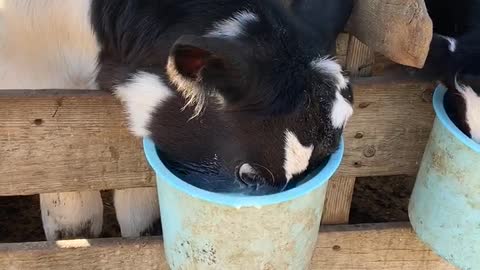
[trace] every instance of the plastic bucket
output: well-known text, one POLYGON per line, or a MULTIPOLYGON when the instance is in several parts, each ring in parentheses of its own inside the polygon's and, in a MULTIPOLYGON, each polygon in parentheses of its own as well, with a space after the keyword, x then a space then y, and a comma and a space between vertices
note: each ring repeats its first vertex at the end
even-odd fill
POLYGON ((480 145, 476 143, 459 130, 446 114, 443 104, 443 99, 446 89, 439 86, 435 91, 433 101, 436 117, 429 141, 424 154, 409 205, 409 214, 411 223, 419 238, 429 246, 439 255, 454 265, 462 269, 470 269, 475 270, 480 269, 480 145))
POLYGON ((209 192, 195 187, 179 179, 166 168, 159 157, 154 144, 150 139, 144 138, 144 150, 149 163, 156 173, 166 259, 171 269, 206 269, 233 270, 260 269, 264 270, 279 269, 288 269, 297 270, 308 269, 317 240, 328 181, 338 168, 341 162, 344 147, 342 139, 339 149, 330 156, 325 166, 311 175, 310 180, 292 189, 277 194, 262 196, 239 196, 209 192))

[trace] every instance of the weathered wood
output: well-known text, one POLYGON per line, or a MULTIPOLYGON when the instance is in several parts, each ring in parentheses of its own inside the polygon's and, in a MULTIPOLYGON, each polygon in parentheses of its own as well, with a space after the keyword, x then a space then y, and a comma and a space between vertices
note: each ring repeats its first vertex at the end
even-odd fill
POLYGON ((356 0, 352 15, 347 25, 346 30, 352 34, 375 51, 381 53, 396 62, 405 65, 419 68, 423 67, 425 61, 429 50, 429 46, 432 38, 433 30, 432 22, 429 16, 425 5, 424 0, 391 0, 387 1, 371 0, 356 0))
POLYGON ((388 223, 386 224, 369 224, 365 225, 329 226, 322 228, 312 262, 311 269, 346 270, 454 270, 455 268, 436 255, 422 243, 418 239, 409 226, 405 223, 388 223))
MULTIPOLYGON (((353 191, 355 186, 356 176, 336 176, 329 182, 322 223, 325 224, 348 224, 353 191)), ((337 55, 341 55, 345 52, 345 59, 344 68, 348 71, 350 76, 354 78, 366 76, 370 76, 375 59, 373 51, 353 36, 347 38, 340 36, 337 40, 337 55)))
POLYGON ((345 131, 346 149, 342 166, 339 171, 339 175, 362 176, 378 176, 399 175, 403 174, 412 175, 416 174, 429 136, 434 116, 431 101, 434 84, 430 82, 417 82, 407 79, 403 81, 387 75, 379 78, 364 78, 357 81, 355 88, 355 112, 345 131))
MULTIPOLYGON (((140 140, 132 137, 127 130, 123 112, 118 101, 106 93, 91 91, 0 91, 0 196, 33 194, 49 192, 71 191, 91 189, 105 189, 150 186, 155 185, 152 173, 144 158, 140 140)), ((433 116, 429 96, 424 94, 425 89, 431 89, 432 83, 418 82, 409 78, 404 79, 384 77, 380 78, 361 78, 354 83, 356 104, 355 113, 345 132, 346 151, 339 176, 365 176, 403 174, 415 174, 431 127, 433 116)))
POLYGON ((371 76, 372 70, 374 63, 375 59, 375 55, 373 51, 354 36, 351 36, 349 40, 347 53, 346 60, 346 64, 345 69, 349 72, 350 76, 356 77, 360 77, 371 76))
POLYGON ((347 176, 334 176, 329 182, 327 192, 324 209, 322 220, 322 224, 328 225, 335 224, 348 224, 353 192, 355 183, 355 177, 347 176))
POLYGON ((151 237, 147 238, 127 239, 112 238, 96 239, 67 240, 54 242, 39 242, 8 244, 0 244, 0 269, 7 270, 56 270, 73 270, 120 269, 143 269, 168 270, 169 268, 166 262, 163 250, 163 244, 161 238, 157 237, 151 237))
POLYGON ((336 40, 336 51, 335 56, 338 63, 345 69, 346 67, 348 48, 350 37, 351 36, 347 33, 340 33, 336 40))
POLYGON ((0 91, 0 187, 0 195, 19 195, 51 192, 96 189, 126 188, 132 186, 154 186, 154 180, 141 150, 140 140, 131 136, 126 127, 126 123, 120 104, 108 94, 95 91, 55 91, 51 92, 45 91, 18 92, 14 91, 0 91))
MULTIPOLYGON (((311 268, 313 270, 417 270, 451 270, 455 269, 436 255, 418 240, 408 225, 404 223, 391 224, 332 226, 322 227, 312 261, 311 268)), ((164 257, 162 239, 154 237, 134 239, 117 239, 69 240, 65 241, 9 244, 0 244, 0 269, 44 270, 109 269, 159 269, 164 270, 168 269, 164 257)))

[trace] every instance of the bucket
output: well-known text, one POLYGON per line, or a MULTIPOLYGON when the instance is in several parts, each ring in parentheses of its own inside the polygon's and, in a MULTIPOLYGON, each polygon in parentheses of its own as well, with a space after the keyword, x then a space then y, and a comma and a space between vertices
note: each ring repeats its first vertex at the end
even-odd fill
POLYGON ((166 260, 172 270, 200 269, 236 270, 255 269, 270 270, 274 269, 291 270, 308 269, 317 240, 328 181, 339 167, 343 154, 343 138, 337 151, 329 157, 325 166, 311 174, 306 182, 289 190, 275 194, 262 196, 242 196, 209 192, 195 187, 181 180, 168 170, 157 153, 154 143, 148 138, 144 138, 144 149, 147 159, 156 174, 166 260))
POLYGON ((459 130, 446 114, 443 104, 444 95, 447 90, 440 86, 435 91, 433 101, 436 117, 422 161, 411 198, 409 206, 409 215, 412 226, 420 239, 439 255, 454 265, 462 269, 480 270, 480 146, 459 130))

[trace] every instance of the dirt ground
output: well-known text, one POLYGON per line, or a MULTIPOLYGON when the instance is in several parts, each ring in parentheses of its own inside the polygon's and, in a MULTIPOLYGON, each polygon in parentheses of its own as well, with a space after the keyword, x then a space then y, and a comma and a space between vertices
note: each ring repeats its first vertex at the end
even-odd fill
POLYGON ((375 177, 357 178, 352 201, 350 216, 350 224, 370 223, 397 222, 408 221, 408 206, 409 200, 415 181, 415 177, 405 176, 394 176, 390 177, 375 177))
MULTIPOLYGON (((351 208, 350 219, 350 224, 404 221, 408 221, 407 206, 408 208, 408 201, 414 182, 414 177, 398 176, 392 177, 375 177, 361 178, 357 179, 351 208)), ((44 241, 44 237, 41 222, 41 216, 39 208, 39 196, 27 196, 25 197, 0 197, 0 242, 13 242, 44 241)), ((114 237, 119 236, 119 229, 116 220, 112 202, 111 192, 103 192, 104 202, 104 232, 102 237, 114 237)))

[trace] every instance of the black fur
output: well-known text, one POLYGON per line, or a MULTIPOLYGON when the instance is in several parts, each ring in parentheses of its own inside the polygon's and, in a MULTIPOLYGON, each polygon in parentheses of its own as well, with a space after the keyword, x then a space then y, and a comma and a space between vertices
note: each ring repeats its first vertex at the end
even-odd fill
POLYGON ((434 25, 434 34, 429 53, 424 69, 427 74, 432 75, 440 80, 449 90, 444 99, 444 103, 447 113, 452 120, 463 132, 469 136, 471 135, 471 131, 466 119, 466 104, 464 98, 457 88, 457 83, 470 86, 480 97, 480 85, 478 85, 480 72, 480 0, 462 0, 458 1, 438 0, 427 0, 426 5, 434 25), (444 37, 449 37, 455 39, 456 43, 456 47, 454 51, 449 50, 450 43, 444 37))
POLYGON ((337 36, 344 28, 350 16, 353 6, 353 1, 345 0, 336 1, 328 0, 294 0, 291 6, 294 13, 299 14, 306 22, 311 27, 311 31, 317 33, 327 42, 333 42, 328 46, 333 46, 337 36))
MULTIPOLYGON (((330 76, 314 70, 311 65, 312 61, 320 56, 326 56, 332 48, 337 34, 342 30, 351 10, 351 1, 324 0, 322 5, 315 4, 307 9, 298 2, 291 12, 275 1, 267 0, 221 0, 217 1, 203 0, 95 0, 92 7, 92 22, 102 48, 98 83, 103 88, 110 89, 125 82, 138 71, 146 71, 157 75, 174 90, 178 90, 173 98, 157 107, 149 127, 152 138, 174 171, 188 182, 205 189, 220 192, 239 192, 249 194, 263 194, 281 191, 285 186, 286 180, 283 168, 284 159, 285 133, 287 129, 295 133, 302 144, 316 146, 310 162, 309 171, 315 168, 338 147, 342 129, 333 127, 330 118, 331 110, 337 89, 330 76), (166 68, 169 56, 173 60, 179 73, 199 86, 200 91, 206 91, 206 106, 198 117, 190 119, 195 113, 193 106, 187 107, 183 110, 186 100, 167 75, 166 68), (244 33, 234 38, 226 38, 205 36, 217 22, 230 18, 237 12, 247 10, 258 16, 259 20, 245 25, 244 33), (249 163, 257 171, 252 180, 237 176, 238 167, 244 163, 249 163), (222 108, 217 105, 216 93, 221 95, 225 103, 222 108)), ((341 92, 349 102, 353 102, 352 90, 348 87, 341 92)))

